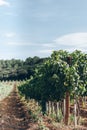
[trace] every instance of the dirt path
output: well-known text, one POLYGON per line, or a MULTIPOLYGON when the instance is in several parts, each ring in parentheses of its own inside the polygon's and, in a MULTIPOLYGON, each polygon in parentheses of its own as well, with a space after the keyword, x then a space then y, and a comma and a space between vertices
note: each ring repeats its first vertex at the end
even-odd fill
POLYGON ((14 89, 11 93, 7 98, 0 102, 0 130, 28 130, 29 126, 29 123, 30 119, 27 111, 22 102, 20 102, 20 100, 17 94, 16 90, 16 86, 14 86, 14 89))

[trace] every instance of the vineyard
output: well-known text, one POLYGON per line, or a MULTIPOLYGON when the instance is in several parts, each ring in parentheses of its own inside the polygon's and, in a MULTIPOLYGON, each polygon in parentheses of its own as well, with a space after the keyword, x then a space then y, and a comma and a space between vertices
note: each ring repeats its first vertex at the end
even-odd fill
POLYGON ((36 102, 41 106, 43 114, 50 115, 55 118, 55 120, 59 121, 67 125, 73 124, 75 128, 76 128, 79 123, 80 125, 80 122, 85 122, 80 119, 81 107, 85 107, 86 105, 87 84, 87 54, 85 54, 80 51, 76 50, 75 52, 69 53, 70 52, 59 50, 61 51, 54 51, 49 59, 38 69, 36 69, 36 71, 35 75, 24 84, 22 85, 18 88, 20 92, 25 98, 26 99, 35 99, 36 102), (73 111, 70 115, 71 108, 71 104, 72 106, 73 111), (70 120, 71 117, 71 122, 70 120))
POLYGON ((31 78, 24 80, 26 81, 2 82, 0 84, 0 95, 1 107, 4 101, 6 104, 8 100, 11 104, 15 109, 14 111, 11 109, 15 114, 16 117, 20 113, 25 116, 17 120, 13 119, 13 123, 16 124, 18 120, 18 124, 17 128, 12 128, 12 126, 9 126, 9 129, 6 129, 3 125, 2 115, 0 112, 0 117, 2 124, 0 124, 0 126, 3 126, 2 129, 0 130, 15 130, 13 129, 20 130, 51 130, 87 130, 87 54, 83 53, 82 52, 77 50, 71 53, 70 53, 66 51, 61 50, 57 51, 54 51, 51 56, 44 61, 43 64, 37 65, 34 69, 34 73, 29 77, 31 78), (18 107, 18 104, 22 104, 21 103, 23 104, 18 107), (24 110, 21 110, 22 106, 24 110), (15 111, 16 109, 17 111, 17 115, 15 111), (24 122, 26 125, 23 126, 24 122), (20 112, 18 114, 19 108, 20 112), (19 120, 23 120, 22 121, 19 122, 19 120), (9 97, 10 94, 10 99, 7 97, 9 97), (21 122, 21 126, 20 127, 20 122, 21 122), (14 105, 12 103, 14 101, 14 105), (13 100, 11 100, 12 97, 13 100))

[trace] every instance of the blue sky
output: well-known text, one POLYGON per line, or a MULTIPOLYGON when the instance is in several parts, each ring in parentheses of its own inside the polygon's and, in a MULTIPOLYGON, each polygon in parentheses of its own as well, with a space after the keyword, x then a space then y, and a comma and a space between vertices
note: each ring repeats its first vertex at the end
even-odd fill
POLYGON ((59 50, 61 49, 69 51, 73 51, 77 49, 84 51, 82 52, 87 52, 87 0, 0 0, 0 59, 6 59, 17 58, 24 59, 28 57, 38 56, 41 57, 45 57, 50 56, 53 50, 59 50))

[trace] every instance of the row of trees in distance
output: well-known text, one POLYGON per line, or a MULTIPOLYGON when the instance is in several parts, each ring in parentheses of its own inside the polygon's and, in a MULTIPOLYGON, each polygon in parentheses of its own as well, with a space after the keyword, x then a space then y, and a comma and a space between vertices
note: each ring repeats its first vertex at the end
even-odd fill
POLYGON ((47 58, 40 58, 36 56, 32 58, 30 57, 28 57, 25 61, 18 59, 4 60, 0 60, 0 80, 21 80, 29 78, 27 79, 29 79, 32 74, 33 76, 35 72, 35 68, 39 67, 46 59, 47 58))

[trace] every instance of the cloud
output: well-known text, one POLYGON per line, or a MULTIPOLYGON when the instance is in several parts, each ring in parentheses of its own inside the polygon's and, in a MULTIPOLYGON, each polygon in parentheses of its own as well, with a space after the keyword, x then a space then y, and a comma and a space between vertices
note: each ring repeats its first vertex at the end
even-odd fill
POLYGON ((54 48, 55 46, 55 44, 51 43, 45 43, 41 45, 44 47, 50 47, 54 48))
POLYGON ((76 32, 78 33, 73 33, 65 35, 62 36, 57 38, 50 43, 46 43, 42 44, 43 45, 41 46, 45 48, 42 48, 43 49, 38 52, 42 54, 46 54, 50 55, 51 54, 53 50, 60 50, 60 49, 69 51, 70 52, 77 50, 80 50, 84 52, 87 52, 87 33, 85 32, 76 32))
POLYGON ((5 37, 10 38, 14 38, 12 37, 16 36, 16 33, 12 32, 8 33, 7 34, 6 32, 5 37))
POLYGON ((47 49, 49 50, 40 50, 39 53, 44 53, 48 54, 52 53, 53 50, 51 49, 47 49))
MULTIPOLYGON (((26 50, 24 50, 24 52, 26 55, 27 58, 27 55, 32 55, 30 56, 34 55, 33 56, 35 55, 42 56, 46 57, 44 56, 50 56, 54 50, 60 50, 60 49, 69 51, 70 52, 71 52, 75 50, 80 50, 84 52, 87 52, 87 33, 85 32, 82 33, 80 32, 76 33, 72 33, 65 35, 62 36, 57 38, 51 42, 44 43, 40 42, 38 43, 34 43, 26 41, 22 41, 22 38, 21 41, 14 41, 14 38, 9 41, 5 42, 5 45, 9 46, 9 48, 18 48, 22 47, 20 48, 22 49, 26 48, 26 50), (13 41, 11 41, 11 40, 13 40, 13 41), (31 50, 33 49, 33 51, 31 50), (32 54, 31 52, 32 51, 32 54)), ((7 37, 11 37, 10 38, 16 35, 15 33, 7 33, 7 37)), ((19 54, 18 52, 17 56, 19 54)), ((9 40, 9 39, 5 39, 8 40, 9 40)), ((17 57, 16 55, 15 57, 17 57)), ((20 53, 21 55, 21 52, 20 53)))
POLYGON ((38 44, 27 42, 7 42, 8 45, 19 46, 38 46, 38 44))
POLYGON ((73 33, 65 35, 60 37, 55 40, 54 39, 54 43, 55 43, 57 47, 58 45, 62 47, 60 48, 64 48, 68 50, 69 50, 69 49, 73 51, 73 50, 78 49, 78 50, 87 51, 87 33, 85 32, 81 33, 83 32, 80 33, 81 32, 76 33, 73 33))
POLYGON ((0 0, 0 6, 5 6, 3 5, 7 6, 10 6, 10 3, 5 1, 6 0, 0 0))
POLYGON ((9 42, 6 44, 18 46, 31 45, 31 43, 19 42, 9 42))

